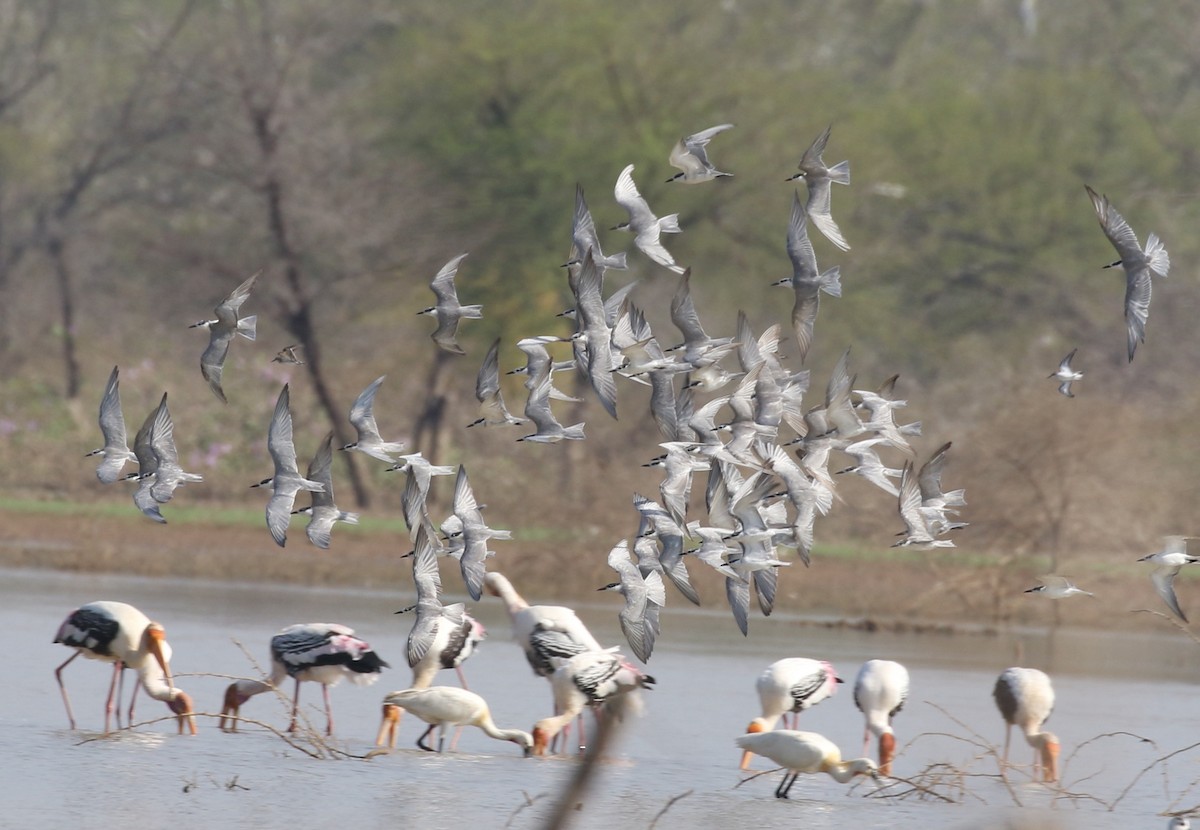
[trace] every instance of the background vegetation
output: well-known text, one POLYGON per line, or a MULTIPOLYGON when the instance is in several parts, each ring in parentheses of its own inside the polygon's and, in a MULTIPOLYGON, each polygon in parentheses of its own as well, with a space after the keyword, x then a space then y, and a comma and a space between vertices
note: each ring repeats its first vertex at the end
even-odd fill
MULTIPOLYGON (((84 2, 0 0, 0 483, 15 511, 28 499, 124 505, 130 527, 141 521, 121 486, 101 487, 80 455, 98 442, 94 413, 110 368, 118 363, 130 432, 168 390, 184 465, 207 476, 166 507, 261 507, 247 484, 266 475, 265 428, 281 383, 289 379, 302 459, 330 427, 345 435, 349 402, 374 376, 388 374, 375 409, 384 434, 407 436, 440 464, 465 463, 491 524, 516 531, 497 559, 536 575, 547 561, 593 578, 610 544, 633 530, 632 492, 656 493, 658 473, 638 466, 658 452, 645 392, 624 383, 616 423, 589 398, 566 422, 587 419, 588 441, 573 447, 516 444, 518 430, 462 430, 475 417, 474 376, 491 338, 503 337, 502 370, 522 364, 516 338, 571 331, 554 313, 570 303, 562 269, 578 182, 602 230, 625 218, 609 194, 620 169, 635 162, 640 189, 660 214, 679 211, 684 233, 668 241, 678 260, 692 266, 695 301, 711 334, 731 334, 738 308, 760 329, 786 319, 791 299, 768 283, 789 273, 784 243, 796 161, 815 135, 834 124, 827 161, 851 160, 854 184, 834 193, 834 213, 854 249, 844 255, 818 239, 821 265, 840 264, 845 296, 823 304, 811 366, 815 400, 834 361, 849 345, 861 387, 900 371, 900 394, 926 426, 920 453, 954 440, 947 485, 967 487, 971 527, 959 538, 989 590, 963 590, 963 602, 991 608, 1023 578, 1052 567, 1083 579, 1153 549, 1162 534, 1196 532, 1196 278, 1200 113, 1200 6, 1183 0, 1141 3, 1037 0, 657 3, 628 8, 600 2, 323 3, 217 0, 84 2), (1106 192, 1142 238, 1156 231, 1172 253, 1171 278, 1157 281, 1147 342, 1126 365, 1121 282, 1082 186, 1106 192), (185 328, 257 268, 265 272, 244 312, 260 314, 258 343, 235 342, 226 371, 227 408, 209 393, 196 366, 206 335, 185 328), (444 261, 466 250, 459 295, 485 305, 485 319, 462 326, 466 358, 440 359, 428 337, 429 280, 444 261), (665 184, 667 152, 677 137, 726 120, 738 125, 710 148, 732 178, 693 188, 665 184), (1059 397, 1045 377, 1071 347, 1087 376, 1073 401, 1059 397), (282 368, 269 357, 301 341, 308 365, 282 368)), ((898 524, 893 503, 863 485, 846 483, 847 503, 817 527, 818 544, 883 552, 898 524)), ((370 521, 395 522, 401 486, 378 465, 342 457, 336 470, 343 507, 358 501, 370 521)), ((676 279, 631 251, 636 297, 664 341, 676 337, 666 312, 676 279)), ((628 238, 600 231, 607 250, 631 249, 628 238)), ((510 408, 520 410, 523 389, 505 385, 510 408)), ((1152 599, 1141 572, 1132 592, 1152 599)), ((951 559, 929 555, 932 576, 951 559)))

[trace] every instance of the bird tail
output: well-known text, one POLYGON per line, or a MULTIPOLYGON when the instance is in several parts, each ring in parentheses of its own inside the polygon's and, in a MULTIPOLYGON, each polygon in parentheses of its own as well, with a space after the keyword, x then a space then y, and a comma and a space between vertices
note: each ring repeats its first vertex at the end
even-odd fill
POLYGON ((625 251, 614 255, 604 257, 596 261, 596 265, 605 268, 619 270, 627 270, 626 255, 625 251))
POLYGON ((585 440, 584 429, 585 423, 582 422, 565 428, 564 427, 563 438, 569 440, 585 440))
POLYGON ((850 185, 850 169, 849 160, 840 163, 829 169, 829 177, 832 182, 844 185, 850 185))
POLYGON ((842 290, 840 282, 840 266, 834 266, 819 276, 819 288, 831 296, 838 297, 842 297, 842 290))
POLYGON ((953 491, 945 492, 943 495, 945 506, 949 507, 964 506, 967 504, 965 500, 965 489, 958 489, 953 491))
POLYGON ((474 305, 461 306, 460 311, 461 317, 471 319, 479 319, 483 317, 482 310, 483 306, 478 304, 474 305))
POLYGON ((1150 269, 1162 277, 1167 277, 1170 265, 1169 255, 1163 244, 1156 234, 1150 233, 1148 237, 1145 253, 1150 269))
POLYGON ((678 214, 671 214, 659 218, 659 226, 660 232, 669 233, 681 233, 682 231, 678 222, 678 214))
POLYGON ((256 329, 257 315, 252 315, 238 319, 237 326, 237 333, 244 337, 252 342, 256 340, 256 329))
POLYGON ((338 515, 338 520, 344 523, 357 525, 359 522, 359 514, 354 512, 347 512, 343 511, 338 515))

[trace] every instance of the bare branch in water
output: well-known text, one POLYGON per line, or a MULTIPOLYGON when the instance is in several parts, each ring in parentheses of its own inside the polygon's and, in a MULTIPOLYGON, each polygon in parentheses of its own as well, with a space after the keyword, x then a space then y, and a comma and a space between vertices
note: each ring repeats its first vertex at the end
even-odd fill
POLYGON ((652 830, 656 826, 658 822, 676 802, 693 794, 694 790, 690 789, 669 799, 662 809, 657 813, 649 825, 648 830, 652 830))
POLYGON ((517 807, 510 815, 503 828, 509 828, 518 815, 524 810, 534 805, 537 801, 547 797, 548 793, 540 793, 531 797, 526 791, 522 790, 522 794, 524 798, 524 802, 517 807))

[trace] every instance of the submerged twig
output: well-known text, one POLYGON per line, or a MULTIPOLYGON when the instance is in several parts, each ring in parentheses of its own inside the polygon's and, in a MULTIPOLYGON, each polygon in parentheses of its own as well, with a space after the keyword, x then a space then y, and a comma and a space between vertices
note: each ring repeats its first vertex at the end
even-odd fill
POLYGON ((670 798, 660 811, 654 817, 648 826, 648 830, 652 830, 656 826, 658 822, 668 811, 675 803, 693 794, 694 790, 690 789, 686 791, 670 798))
POLYGON ((509 828, 518 815, 524 810, 532 806, 539 800, 547 797, 547 793, 540 793, 531 797, 526 791, 522 790, 525 801, 513 810, 503 828, 509 828))

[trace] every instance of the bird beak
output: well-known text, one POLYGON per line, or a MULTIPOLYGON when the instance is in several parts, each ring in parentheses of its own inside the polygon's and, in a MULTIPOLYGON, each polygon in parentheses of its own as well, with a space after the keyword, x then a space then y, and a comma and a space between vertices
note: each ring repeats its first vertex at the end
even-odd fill
POLYGON ((885 733, 880 736, 879 741, 879 773, 885 776, 890 776, 891 772, 891 766, 895 751, 895 738, 893 734, 885 733))
POLYGON ((414 605, 408 607, 404 609, 393 612, 395 614, 402 614, 407 613, 415 609, 418 606, 414 605))
POLYGON ((1046 783, 1053 783, 1058 780, 1057 763, 1060 747, 1058 741, 1049 741, 1044 745, 1042 753, 1043 757, 1044 779, 1046 783))
POLYGON ((375 744, 377 747, 386 745, 390 748, 395 748, 396 744, 398 728, 402 712, 399 706, 385 703, 382 708, 382 720, 375 744))
POLYGON ((620 586, 620 582, 614 582, 597 589, 597 592, 612 590, 620 586))
POLYGON ((219 722, 219 729, 223 731, 236 732, 238 715, 240 708, 238 697, 237 683, 235 682, 228 687, 225 694, 223 706, 219 722))
POLYGON ((745 750, 739 768, 742 771, 748 770, 753 754, 750 750, 745 750))
POLYGON ((165 633, 161 625, 152 622, 146 629, 146 635, 148 639, 147 648, 162 670, 168 686, 174 686, 170 670, 169 664, 164 655, 162 646, 165 639, 165 633))
POLYGON ((176 696, 169 704, 169 708, 178 715, 178 734, 184 734, 185 724, 189 729, 192 736, 198 735, 198 731, 195 721, 193 705, 190 696, 178 689, 176 696))

